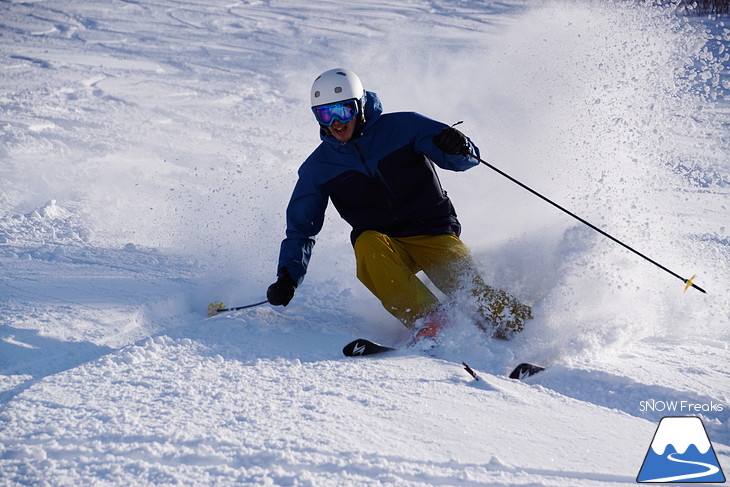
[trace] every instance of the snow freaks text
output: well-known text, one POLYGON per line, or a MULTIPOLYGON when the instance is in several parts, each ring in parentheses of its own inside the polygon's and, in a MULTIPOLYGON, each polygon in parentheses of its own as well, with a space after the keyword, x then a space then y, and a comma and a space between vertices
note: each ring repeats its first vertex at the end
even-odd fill
POLYGON ((691 414, 705 412, 720 412, 725 411, 726 405, 712 401, 709 403, 696 403, 684 400, 659 400, 649 399, 640 401, 639 406, 640 412, 662 412, 686 414, 691 414))

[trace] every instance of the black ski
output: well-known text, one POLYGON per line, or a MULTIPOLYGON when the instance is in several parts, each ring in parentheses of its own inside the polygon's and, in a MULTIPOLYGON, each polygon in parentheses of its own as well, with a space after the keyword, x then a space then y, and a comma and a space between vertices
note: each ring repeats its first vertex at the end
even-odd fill
MULTIPOLYGON (((528 363, 522 363, 513 370, 509 376, 512 379, 522 380, 544 370, 544 367, 528 363)), ((464 370, 472 376, 476 381, 480 381, 481 377, 466 363, 462 362, 464 370)))
POLYGON ((350 357, 371 355, 383 353, 396 350, 395 348, 384 346, 366 339, 357 339, 346 345, 343 349, 343 354, 350 357))
MULTIPOLYGON (((343 348, 343 354, 349 357, 353 357, 380 354, 397 350, 396 348, 385 346, 363 338, 352 341, 343 348)), ((546 369, 536 364, 526 363, 521 363, 510 373, 509 378, 520 380, 530 377, 546 369)), ((462 362, 465 370, 468 373, 477 381, 481 380, 477 373, 472 369, 466 363, 462 362)))
POLYGON ((546 369, 544 367, 529 363, 521 363, 513 370, 509 376, 509 378, 514 379, 522 380, 528 377, 530 377, 546 369))

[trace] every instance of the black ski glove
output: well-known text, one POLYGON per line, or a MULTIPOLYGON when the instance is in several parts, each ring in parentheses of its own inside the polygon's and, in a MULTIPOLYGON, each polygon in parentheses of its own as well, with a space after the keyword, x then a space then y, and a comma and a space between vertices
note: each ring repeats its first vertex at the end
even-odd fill
POLYGON ((446 127, 432 138, 436 147, 447 154, 468 156, 470 152, 469 144, 466 136, 458 130, 452 127, 446 127))
POLYGON ((286 269, 283 269, 281 275, 276 282, 270 285, 267 290, 267 299, 271 305, 280 305, 287 306, 293 297, 297 286, 295 281, 290 277, 286 269))

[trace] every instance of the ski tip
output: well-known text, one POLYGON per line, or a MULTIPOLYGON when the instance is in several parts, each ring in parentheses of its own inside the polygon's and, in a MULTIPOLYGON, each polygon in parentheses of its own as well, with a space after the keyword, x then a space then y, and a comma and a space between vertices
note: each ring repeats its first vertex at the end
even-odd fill
POLYGON ((479 381, 481 380, 479 376, 469 365, 462 361, 462 365, 465 371, 473 377, 475 381, 479 381))
POLYGON ((530 377, 546 369, 543 367, 535 364, 527 363, 521 363, 510 373, 509 378, 512 379, 522 380, 526 378, 530 377))

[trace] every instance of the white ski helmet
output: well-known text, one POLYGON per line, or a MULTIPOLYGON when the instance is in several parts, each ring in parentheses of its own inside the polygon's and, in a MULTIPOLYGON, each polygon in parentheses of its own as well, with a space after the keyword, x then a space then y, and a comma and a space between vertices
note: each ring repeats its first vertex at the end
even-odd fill
POLYGON ((321 74, 314 82, 311 89, 310 98, 312 107, 328 104, 350 99, 361 100, 365 93, 363 86, 358 76, 353 72, 349 70, 341 68, 335 68, 327 71, 321 74))

